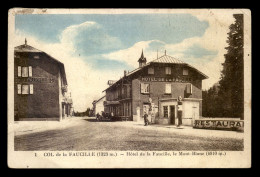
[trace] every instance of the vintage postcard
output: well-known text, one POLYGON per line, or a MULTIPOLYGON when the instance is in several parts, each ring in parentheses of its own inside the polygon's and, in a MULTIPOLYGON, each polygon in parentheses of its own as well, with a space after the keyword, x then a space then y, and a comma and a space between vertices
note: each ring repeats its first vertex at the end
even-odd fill
POLYGON ((247 9, 40 9, 14 8, 9 10, 8 29, 8 164, 9 168, 251 168, 251 11, 247 9))

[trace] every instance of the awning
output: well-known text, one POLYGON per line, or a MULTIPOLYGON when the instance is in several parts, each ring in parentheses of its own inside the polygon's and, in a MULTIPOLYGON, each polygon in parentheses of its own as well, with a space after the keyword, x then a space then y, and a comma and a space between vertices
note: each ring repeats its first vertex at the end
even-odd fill
POLYGON ((104 101, 104 104, 105 106, 110 105, 116 105, 120 104, 119 101, 104 101))

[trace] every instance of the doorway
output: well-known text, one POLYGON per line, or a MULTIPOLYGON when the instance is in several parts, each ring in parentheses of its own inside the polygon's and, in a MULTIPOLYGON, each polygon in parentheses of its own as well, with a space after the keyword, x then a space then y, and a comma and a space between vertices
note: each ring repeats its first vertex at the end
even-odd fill
POLYGON ((175 125, 175 106, 170 106, 170 124, 175 125))

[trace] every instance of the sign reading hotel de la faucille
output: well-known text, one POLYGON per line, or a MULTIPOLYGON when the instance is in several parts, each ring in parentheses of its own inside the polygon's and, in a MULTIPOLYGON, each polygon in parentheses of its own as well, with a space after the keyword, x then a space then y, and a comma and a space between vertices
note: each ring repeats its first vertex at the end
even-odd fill
POLYGON ((150 82, 186 82, 191 81, 191 78, 181 77, 163 78, 165 77, 141 77, 142 82, 143 81, 150 82))

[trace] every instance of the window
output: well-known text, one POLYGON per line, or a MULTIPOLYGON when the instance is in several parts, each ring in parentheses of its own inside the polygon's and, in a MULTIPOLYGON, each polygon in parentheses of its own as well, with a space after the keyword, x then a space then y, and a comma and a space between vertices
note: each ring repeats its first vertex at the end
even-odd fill
POLYGON ((32 66, 26 67, 24 67, 18 66, 18 77, 22 77, 20 76, 25 77, 32 77, 32 66))
POLYGON ((124 85, 122 88, 122 96, 124 96, 125 92, 124 94, 125 89, 124 91, 124 85))
POLYGON ((163 106, 163 111, 165 119, 166 118, 168 118, 168 106, 163 106))
POLYGON ((28 67, 22 67, 22 77, 28 77, 28 67))
POLYGON ((33 84, 27 85, 23 85, 19 84, 17 85, 18 93, 19 94, 33 94, 33 84))
POLYGON ((148 74, 154 74, 154 68, 153 67, 149 67, 148 70, 148 74))
POLYGON ((188 69, 185 69, 184 67, 183 71, 183 75, 188 75, 188 69))
POLYGON ((143 83, 141 83, 141 93, 149 93, 149 88, 150 90, 149 84, 143 83))
POLYGON ((21 84, 18 84, 17 86, 17 90, 18 94, 21 94, 21 84))
POLYGON ((192 94, 192 84, 187 84, 186 86, 186 90, 187 94, 192 94))
POLYGON ((171 84, 165 84, 165 94, 171 94, 171 84))
POLYGON ((171 73, 171 68, 169 67, 165 67, 165 71, 167 75, 170 75, 171 73))
POLYGON ((37 55, 34 56, 35 59, 39 59, 39 56, 37 55))
POLYGON ((18 66, 18 77, 21 77, 21 66, 18 66))
POLYGON ((22 85, 22 94, 29 94, 29 85, 22 85))

